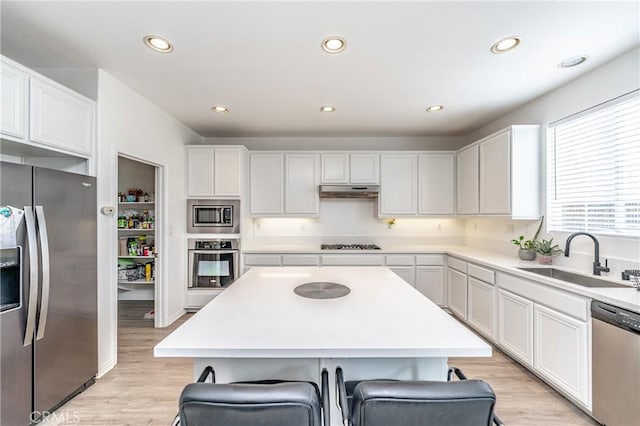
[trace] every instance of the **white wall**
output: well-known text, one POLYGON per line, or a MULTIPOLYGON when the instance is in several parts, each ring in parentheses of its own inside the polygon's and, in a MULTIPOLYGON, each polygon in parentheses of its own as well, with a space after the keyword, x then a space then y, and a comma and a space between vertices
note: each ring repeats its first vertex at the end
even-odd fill
MULTIPOLYGON (((168 196, 163 201, 166 227, 164 234, 166 257, 170 264, 163 267, 165 281, 169 287, 164 299, 158 302, 167 305, 169 323, 182 315, 186 273, 185 268, 186 249, 185 240, 185 189, 184 144, 201 144, 202 138, 155 105, 132 90, 103 70, 98 71, 98 161, 97 172, 98 194, 98 207, 115 205, 117 190, 117 171, 118 152, 164 166, 164 180, 168 196)), ((98 219, 98 288, 99 376, 109 370, 117 362, 117 328, 116 247, 117 236, 116 227, 116 217, 100 215, 98 219)))
POLYGON ((397 137, 396 137, 288 137, 208 137, 203 139, 203 143, 211 145, 244 145, 250 150, 310 150, 314 151, 323 150, 443 150, 455 150, 465 145, 468 139, 466 137, 454 136, 397 137))
MULTIPOLYGON (((550 123, 637 89, 640 87, 640 49, 636 48, 603 66, 541 97, 486 125, 472 134, 469 140, 476 140, 512 124, 542 124, 546 127, 550 123)), ((515 247, 509 244, 509 240, 522 234, 528 238, 532 237, 537 224, 530 222, 515 222, 504 220, 468 220, 465 232, 465 240, 466 244, 485 248, 489 250, 514 253, 515 247)), ((601 258, 608 258, 611 269, 610 276, 620 278, 620 269, 640 267, 640 241, 636 238, 617 238, 603 236, 599 238, 601 245, 601 258)), ((575 268, 591 274, 593 258, 593 244, 589 238, 579 237, 572 242, 571 257, 557 256, 553 263, 575 268)), ((545 233, 544 228, 540 238, 553 238, 563 249, 568 233, 545 233)), ((558 70, 563 72, 572 70, 558 70)), ((545 193, 542 200, 546 199, 545 193)))

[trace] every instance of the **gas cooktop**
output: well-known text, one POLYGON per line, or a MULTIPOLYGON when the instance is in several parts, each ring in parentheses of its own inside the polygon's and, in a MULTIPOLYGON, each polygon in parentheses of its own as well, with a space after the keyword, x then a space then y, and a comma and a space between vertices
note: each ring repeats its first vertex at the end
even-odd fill
POLYGON ((321 247, 322 250, 380 250, 381 248, 374 244, 322 244, 321 247))

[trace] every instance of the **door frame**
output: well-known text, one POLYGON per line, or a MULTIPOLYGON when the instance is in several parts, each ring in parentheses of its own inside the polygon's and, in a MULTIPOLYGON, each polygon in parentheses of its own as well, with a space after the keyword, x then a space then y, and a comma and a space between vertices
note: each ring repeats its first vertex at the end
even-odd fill
MULTIPOLYGON (((155 313, 154 328, 166 327, 169 323, 168 318, 168 291, 167 287, 168 267, 168 262, 166 258, 166 241, 168 240, 166 220, 167 205, 168 199, 166 192, 167 188, 167 164, 147 153, 141 153, 131 149, 119 147, 112 150, 111 194, 113 202, 117 207, 118 169, 118 158, 122 157, 155 167, 155 193, 156 227, 155 240, 157 256, 156 274, 154 286, 154 307, 155 313)), ((111 336, 111 349, 113 365, 117 364, 118 354, 118 298, 117 275, 118 243, 116 244, 118 236, 116 223, 117 213, 113 215, 113 224, 111 228, 110 239, 112 247, 108 261, 111 266, 110 295, 111 316, 110 320, 111 336)))

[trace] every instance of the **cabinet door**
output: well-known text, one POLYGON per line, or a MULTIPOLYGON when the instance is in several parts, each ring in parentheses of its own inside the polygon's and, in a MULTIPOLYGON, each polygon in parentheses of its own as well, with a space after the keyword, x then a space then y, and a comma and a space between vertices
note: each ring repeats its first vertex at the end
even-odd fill
POLYGON ((27 75, 18 69, 3 61, 0 70, 1 96, 0 133, 22 139, 26 138, 27 75))
POLYGON ((414 267, 389 267, 389 269, 399 276, 401 278, 408 283, 413 286, 415 286, 414 269, 414 267))
POLYGON ((589 406, 588 388, 590 381, 590 370, 588 366, 588 356, 589 352, 588 339, 588 324, 569 317, 556 311, 536 304, 534 308, 535 315, 534 319, 535 329, 534 345, 535 349, 534 366, 535 371, 558 386, 572 396, 582 402, 585 406, 589 406))
POLYGON ((511 187, 510 164, 510 138, 511 132, 506 132, 497 135, 479 144, 479 177, 480 214, 511 214, 511 187))
POLYGON ((468 277, 468 321, 471 326, 486 336, 494 338, 494 286, 478 280, 472 277, 468 277))
POLYGON ((283 154, 261 154, 252 154, 250 157, 250 213, 256 215, 274 215, 283 213, 283 154))
POLYGON ((322 166, 322 173, 321 180, 323 184, 347 184, 349 181, 349 154, 322 154, 321 158, 322 166))
POLYGON ((308 214, 319 215, 319 195, 318 191, 319 177, 318 169, 319 161, 318 155, 314 154, 285 154, 285 161, 286 165, 285 172, 285 213, 290 214, 308 214))
POLYGON ((379 154, 362 153, 360 154, 351 154, 350 159, 350 183, 357 184, 377 184, 380 182, 379 171, 379 154))
POLYGON ((467 316, 467 275, 452 269, 448 269, 448 306, 452 312, 461 318, 466 320, 467 316))
POLYGON ((381 186, 379 200, 379 215, 415 215, 417 211, 417 156, 412 154, 381 154, 381 186))
POLYGON ((433 302, 441 306, 445 305, 444 294, 444 289, 443 268, 438 266, 434 266, 430 267, 416 267, 416 271, 415 288, 419 291, 433 302))
POLYGON ((216 147, 215 151, 213 173, 214 171, 214 194, 217 196, 224 196, 239 197, 241 194, 241 163, 242 149, 233 147, 227 148, 222 148, 216 147))
POLYGON ((35 142, 46 144, 89 156, 92 155, 95 136, 94 126, 95 114, 94 102, 74 92, 37 79, 32 77, 30 81, 30 139, 35 142))
POLYGON ((498 341, 501 346, 512 355, 528 366, 533 366, 533 302, 502 289, 498 289, 498 341))
POLYGON ((209 197, 214 195, 214 147, 187 147, 187 191, 189 197, 209 197))
POLYGON ((455 187, 454 164, 455 154, 420 154, 418 157, 418 169, 419 173, 418 192, 418 214, 455 214, 454 201, 455 187))
POLYGON ((479 189, 478 160, 478 146, 474 145, 464 150, 457 153, 457 212, 460 214, 477 214, 479 211, 479 199, 478 193, 479 189))

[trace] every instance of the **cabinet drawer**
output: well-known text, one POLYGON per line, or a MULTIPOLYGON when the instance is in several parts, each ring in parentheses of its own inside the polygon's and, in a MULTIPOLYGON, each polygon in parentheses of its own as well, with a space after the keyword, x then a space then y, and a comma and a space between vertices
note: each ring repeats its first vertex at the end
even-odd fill
POLYGON ((449 256, 447 259, 447 264, 450 268, 466 273, 467 271, 467 262, 464 261, 459 259, 455 258, 449 256))
POLYGON ((432 254, 428 255, 416 255, 416 265, 423 266, 439 266, 444 264, 444 256, 439 254, 432 254))
POLYGON ((281 255, 270 255, 252 254, 248 254, 244 256, 245 264, 247 266, 281 266, 281 255))
POLYGON ((487 283, 494 284, 495 282, 495 272, 491 270, 469 263, 467 266, 467 271, 468 275, 472 276, 487 283))
POLYGON ((384 256, 380 255, 371 255, 369 256, 365 255, 323 255, 321 257, 323 266, 384 266, 384 256))
POLYGON ((319 256, 315 255, 282 255, 282 266, 318 266, 319 262, 319 256))
POLYGON ((522 296, 528 299, 546 306, 566 314, 583 321, 587 321, 589 316, 589 310, 588 299, 556 289, 548 287, 542 284, 501 273, 497 273, 497 283, 499 287, 507 289, 511 292, 522 296))
POLYGON ((414 264, 415 257, 411 255, 386 255, 386 265, 391 266, 413 266, 414 264))

